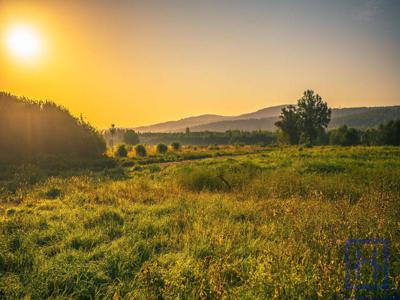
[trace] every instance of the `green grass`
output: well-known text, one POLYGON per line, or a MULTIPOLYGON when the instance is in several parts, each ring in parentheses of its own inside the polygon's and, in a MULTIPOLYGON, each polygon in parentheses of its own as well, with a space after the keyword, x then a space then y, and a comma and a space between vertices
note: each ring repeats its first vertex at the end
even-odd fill
POLYGON ((27 297, 32 299, 55 298, 72 298, 83 299, 119 297, 129 299, 177 299, 200 298, 206 299, 325 298, 352 296, 344 288, 344 245, 348 238, 383 238, 389 240, 390 282, 393 289, 400 289, 400 149, 392 147, 319 147, 302 149, 290 147, 286 148, 266 148, 259 153, 221 158, 211 158, 165 166, 148 163, 94 173, 72 174, 47 177, 29 170, 29 176, 18 175, 25 182, 10 187, 9 182, 1 188, 0 223, 0 298, 13 299, 27 297))

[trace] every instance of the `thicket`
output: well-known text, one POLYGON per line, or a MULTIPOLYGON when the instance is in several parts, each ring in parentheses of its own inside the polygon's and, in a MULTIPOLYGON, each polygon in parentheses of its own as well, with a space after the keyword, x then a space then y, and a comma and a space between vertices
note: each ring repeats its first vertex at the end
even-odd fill
POLYGON ((79 119, 72 116, 67 109, 52 102, 48 101, 33 101, 26 98, 19 98, 8 93, 0 92, 0 162, 31 162, 45 157, 54 156, 75 159, 84 159, 101 157, 105 150, 105 143, 101 135, 88 123, 81 118, 79 119))

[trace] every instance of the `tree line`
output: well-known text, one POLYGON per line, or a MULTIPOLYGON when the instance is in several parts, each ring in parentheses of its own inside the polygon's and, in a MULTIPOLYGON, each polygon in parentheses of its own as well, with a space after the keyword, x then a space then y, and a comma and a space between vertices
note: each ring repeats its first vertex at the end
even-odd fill
POLYGON ((188 130, 184 133, 138 133, 130 129, 117 129, 113 132, 111 127, 108 131, 104 132, 104 136, 110 148, 111 146, 123 143, 133 145, 141 143, 155 145, 160 143, 169 144, 176 142, 185 145, 210 145, 217 144, 221 145, 234 144, 258 144, 269 145, 277 142, 277 135, 272 132, 260 130, 248 132, 248 131, 231 130, 224 132, 211 132, 207 131, 201 132, 191 132, 188 130))
POLYGON ((345 146, 356 145, 400 145, 400 120, 393 120, 381 124, 376 128, 371 128, 364 130, 360 130, 343 125, 335 129, 327 130, 331 117, 332 110, 328 106, 327 102, 323 101, 322 97, 311 90, 306 90, 301 98, 298 100, 297 105, 290 105, 282 109, 279 119, 274 125, 279 129, 275 132, 272 132, 260 130, 248 132, 249 131, 230 130, 225 132, 191 132, 188 127, 184 133, 137 133, 133 130, 115 129, 113 126, 105 135, 108 144, 118 143, 135 144, 141 143, 148 144, 155 144, 162 143, 169 144, 176 142, 183 144, 190 145, 233 144, 245 144, 249 145, 256 144, 263 145, 282 144, 299 145, 297 144, 322 145, 341 145, 345 146))

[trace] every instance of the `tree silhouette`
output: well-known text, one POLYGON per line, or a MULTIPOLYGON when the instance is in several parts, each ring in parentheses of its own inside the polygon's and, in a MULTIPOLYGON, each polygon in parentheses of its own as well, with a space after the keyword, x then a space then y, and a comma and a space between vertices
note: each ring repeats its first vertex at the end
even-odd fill
POLYGON ((335 145, 349 146, 353 145, 357 145, 361 143, 361 131, 358 130, 354 128, 349 128, 345 125, 344 125, 336 129, 329 131, 329 143, 335 145))
POLYGON ((128 152, 125 146, 126 145, 119 145, 117 151, 117 153, 116 153, 118 157, 127 157, 128 152))
POLYGON ((147 155, 147 153, 146 149, 143 145, 139 144, 135 146, 135 151, 137 156, 141 156, 142 157, 147 155))
POLYGON ((298 144, 301 138, 305 142, 315 143, 318 137, 326 136, 325 130, 330 122, 331 110, 318 94, 314 94, 314 91, 310 90, 305 90, 303 97, 298 100, 297 107, 290 105, 282 109, 279 121, 274 124, 281 129, 285 137, 290 144, 298 144))
POLYGON ((330 121, 331 111, 326 102, 323 102, 322 98, 312 90, 306 90, 302 98, 298 100, 297 108, 297 112, 300 119, 302 132, 304 136, 309 142, 314 143, 320 133, 324 131, 327 127, 330 121))
POLYGON ((290 105, 282 109, 282 113, 280 116, 280 120, 275 123, 275 126, 282 130, 285 140, 290 144, 298 144, 299 142, 301 131, 301 125, 299 115, 295 106, 290 105))
POLYGON ((158 153, 162 154, 167 152, 168 150, 168 146, 162 143, 161 143, 157 145, 156 149, 158 153))
POLYGON ((110 132, 111 136, 110 145, 111 143, 111 147, 113 150, 114 146, 114 139, 113 139, 116 132, 115 124, 111 124, 110 132))
POLYGON ((176 151, 180 150, 181 146, 182 145, 178 142, 172 142, 171 144, 172 148, 176 151))

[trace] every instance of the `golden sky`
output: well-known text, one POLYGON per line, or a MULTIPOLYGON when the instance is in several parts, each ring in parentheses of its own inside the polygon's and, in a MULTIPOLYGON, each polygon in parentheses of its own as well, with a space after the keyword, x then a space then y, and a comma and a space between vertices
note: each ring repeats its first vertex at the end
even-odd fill
POLYGON ((81 114, 97 128, 106 128, 112 123, 122 127, 132 127, 206 113, 233 115, 252 111, 270 106, 295 102, 306 88, 314 89, 333 107, 400 105, 400 1, 314 1, 310 0, 294 1, 183 0, 109 1, 39 1, 0 0, 0 90, 35 99, 49 99, 65 106, 75 115, 81 114), (32 30, 41 47, 33 57, 22 58, 7 46, 10 32, 21 26, 32 30))

